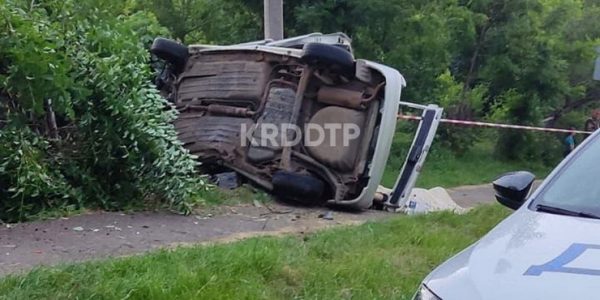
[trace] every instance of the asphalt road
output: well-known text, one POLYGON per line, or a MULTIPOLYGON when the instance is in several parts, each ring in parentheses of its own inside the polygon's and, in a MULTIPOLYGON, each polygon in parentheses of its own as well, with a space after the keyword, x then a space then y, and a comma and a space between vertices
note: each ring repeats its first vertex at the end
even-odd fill
MULTIPOLYGON (((182 216, 166 213, 139 213, 131 214, 100 212, 95 212, 67 218, 10 225, 3 224, 0 230, 0 276, 12 273, 25 271, 37 266, 77 262, 110 257, 131 255, 159 248, 193 244, 227 242, 258 235, 304 234, 333 226, 358 224, 371 220, 393 217, 397 215, 380 211, 370 211, 358 213, 334 211, 330 220, 321 216, 330 211, 326 208, 314 208, 296 207, 278 203, 261 204, 256 203, 229 207, 222 207, 208 211, 200 211, 198 215, 190 216, 182 216)), ((453 199, 462 207, 472 207, 478 204, 493 202, 493 193, 490 185, 481 185, 455 188, 448 190, 453 199)))

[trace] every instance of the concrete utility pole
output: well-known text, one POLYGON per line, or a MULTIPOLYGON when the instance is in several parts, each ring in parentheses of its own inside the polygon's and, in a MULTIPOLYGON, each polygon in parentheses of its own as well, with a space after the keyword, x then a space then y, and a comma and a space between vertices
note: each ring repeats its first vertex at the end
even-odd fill
POLYGON ((283 29, 283 0, 264 0, 264 31, 265 39, 281 40, 284 36, 283 29))

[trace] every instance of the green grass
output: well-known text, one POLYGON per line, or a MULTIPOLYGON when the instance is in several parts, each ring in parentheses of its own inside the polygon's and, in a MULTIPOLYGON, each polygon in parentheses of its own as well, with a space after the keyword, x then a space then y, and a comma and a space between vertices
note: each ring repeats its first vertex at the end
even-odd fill
POLYGON ((208 208, 220 205, 235 205, 248 203, 252 203, 255 201, 262 203, 267 202, 271 200, 271 196, 263 190, 253 186, 250 184, 244 184, 235 189, 229 190, 214 188, 205 200, 205 204, 202 208, 208 208))
POLYGON ((497 205, 477 207, 465 215, 457 215, 446 212, 411 217, 399 216, 389 220, 355 227, 340 228, 303 236, 291 236, 280 238, 254 238, 231 244, 164 250, 145 255, 51 268, 39 268, 27 274, 3 278, 0 283, 0 298, 13 299, 247 299, 409 299, 423 277, 440 263, 478 239, 508 214, 507 210, 497 205))
MULTIPOLYGON (((501 174, 512 171, 525 170, 531 171, 539 178, 545 178, 554 167, 545 165, 538 161, 531 162, 507 161, 497 159, 494 155, 494 144, 487 140, 477 142, 470 150, 458 157, 446 149, 436 148, 435 141, 425 163, 417 183, 417 187, 428 188, 439 186, 447 188, 456 186, 489 183, 501 174)), ((381 183, 389 188, 393 186, 405 159, 410 143, 410 136, 397 132, 389 161, 381 183)))
MULTIPOLYGON (((24 275, 10 276, 0 280, 0 299, 212 299, 410 299, 421 279, 437 265, 478 239, 510 212, 498 205, 490 205, 476 208, 464 216, 445 212, 413 217, 399 216, 387 221, 366 224, 358 227, 340 228, 303 236, 291 236, 280 238, 254 238, 232 244, 163 250, 139 256, 49 268, 38 268, 24 275)), ((551 168, 535 162, 497 161, 493 155, 493 144, 479 141, 471 150, 458 158, 448 151, 434 148, 429 155, 417 185, 426 188, 437 186, 450 187, 469 184, 487 183, 503 172, 523 169, 532 171, 540 177, 545 177, 551 168)), ((208 207, 270 200, 268 195, 249 186, 230 191, 217 190, 206 202, 208 207)), ((393 185, 409 146, 410 136, 397 134, 383 182, 387 186, 393 185)))

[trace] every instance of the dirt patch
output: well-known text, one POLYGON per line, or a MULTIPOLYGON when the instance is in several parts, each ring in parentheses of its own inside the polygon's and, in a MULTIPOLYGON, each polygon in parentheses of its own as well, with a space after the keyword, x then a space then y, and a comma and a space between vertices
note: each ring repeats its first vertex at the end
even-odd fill
POLYGON ((325 208, 303 208, 276 203, 255 205, 250 204, 222 207, 208 211, 201 211, 199 215, 191 216, 182 216, 166 213, 143 213, 129 214, 104 212, 92 213, 61 219, 3 226, 0 230, 0 276, 15 272, 27 270, 39 265, 51 265, 117 256, 129 255, 159 248, 190 244, 230 242, 256 236, 296 233, 303 234, 334 226, 358 224, 371 220, 395 216, 388 213, 373 211, 361 213, 333 212, 333 220, 327 220, 320 217, 329 211, 325 208))
MULTIPOLYGON (((469 208, 480 204, 495 203, 495 193, 492 184, 485 184, 483 185, 477 185, 465 186, 447 189, 447 191, 453 200, 459 205, 464 208, 469 208)), ((532 192, 533 192, 540 186, 543 181, 541 180, 536 180, 533 185, 532 192)))
MULTIPOLYGON (((200 244, 227 243, 257 236, 276 236, 288 234, 305 234, 335 226, 354 225, 368 221, 401 216, 380 211, 367 211, 362 213, 338 211, 332 213, 333 220, 321 217, 331 211, 321 207, 311 208, 297 207, 275 202, 262 203, 258 202, 253 204, 225 206, 199 211, 194 216, 181 216, 164 212, 125 214, 121 213, 99 212, 85 214, 68 218, 11 225, 3 225, 0 229, 0 276, 12 273, 25 271, 37 266, 77 262, 108 257, 132 255, 160 248, 200 244)), ((481 203, 494 203, 491 185, 481 185, 456 188, 448 190, 453 199, 463 207, 471 207, 481 203)))

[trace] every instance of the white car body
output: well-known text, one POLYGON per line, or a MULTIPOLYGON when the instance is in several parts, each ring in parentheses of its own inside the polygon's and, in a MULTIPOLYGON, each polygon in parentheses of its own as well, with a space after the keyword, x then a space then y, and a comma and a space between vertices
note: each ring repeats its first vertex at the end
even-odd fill
MULTIPOLYGON (((600 220, 574 216, 566 216, 534 211, 530 207, 531 202, 549 186, 564 167, 585 147, 581 146, 559 165, 531 197, 515 212, 478 241, 438 267, 424 279, 423 284, 427 289, 441 299, 484 299, 488 300, 503 299, 599 299, 598 290, 600 282, 600 220)), ((597 133, 587 139, 585 143, 600 143, 597 133)))
MULTIPOLYGON (((367 209, 371 206, 383 175, 393 141, 399 109, 402 88, 406 86, 405 78, 395 69, 375 62, 360 59, 356 62, 379 73, 385 78, 385 97, 380 108, 381 120, 376 134, 378 137, 373 155, 369 162, 370 166, 368 172, 369 181, 358 196, 353 199, 328 199, 329 204, 349 206, 362 209, 367 209)), ((285 48, 288 46, 310 42, 345 45, 351 48, 350 40, 345 35, 340 33, 323 35, 319 33, 315 33, 279 41, 272 41, 266 40, 227 46, 201 45, 189 45, 190 53, 218 51, 257 51, 300 58, 303 53, 302 49, 285 48)))
POLYGON ((170 67, 164 66, 157 78, 163 93, 181 113, 175 123, 181 141, 206 165, 210 163, 219 164, 237 172, 268 191, 296 200, 362 209, 367 209, 375 205, 395 210, 403 206, 415 183, 433 140, 443 110, 435 105, 422 105, 400 101, 401 91, 407 85, 404 77, 395 69, 378 63, 353 57, 350 37, 342 33, 323 34, 314 33, 277 41, 264 40, 232 45, 194 45, 186 46, 160 38, 155 40, 150 52, 169 62, 170 67), (355 151, 344 151, 351 146, 331 150, 324 146, 316 150, 306 148, 304 144, 297 147, 246 147, 244 142, 237 145, 236 131, 242 133, 240 122, 255 129, 266 125, 279 125, 289 115, 292 125, 333 120, 343 121, 349 110, 360 116, 343 122, 350 124, 361 124, 365 130, 361 135, 355 151), (400 105, 423 111, 422 118, 407 158, 391 194, 376 193, 384 173, 395 132, 400 105), (314 70, 304 59, 310 60, 312 65, 325 56, 333 56, 333 62, 321 64, 319 68, 333 74, 340 72, 345 75, 323 80, 323 75, 314 75, 314 70), (269 84, 285 84, 286 98, 278 101, 269 84), (281 81, 282 76, 290 77, 299 70, 298 65, 307 75, 281 81), (373 93, 365 103, 349 104, 345 102, 361 101, 366 92, 373 93), (313 88, 313 97, 305 97, 307 87, 313 88), (322 91, 323 99, 312 106, 307 104, 319 99, 322 91), (263 116, 277 119, 265 123, 263 116), (311 77, 321 77, 310 85, 311 77), (298 120, 301 111, 306 120, 298 120), (323 152, 315 156, 310 151, 323 152), (265 113, 265 106, 272 112, 265 113), (267 101, 275 103, 266 106, 267 101), (320 105, 328 107, 323 111, 320 105), (316 47, 322 50, 310 50, 316 47))

